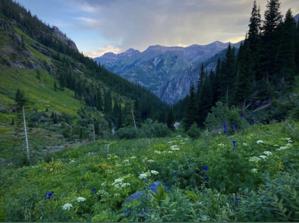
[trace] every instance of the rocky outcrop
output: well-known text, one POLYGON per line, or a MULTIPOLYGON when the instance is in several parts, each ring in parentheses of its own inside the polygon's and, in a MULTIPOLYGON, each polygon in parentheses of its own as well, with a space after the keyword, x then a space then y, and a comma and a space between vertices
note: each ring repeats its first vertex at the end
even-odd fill
POLYGON ((63 33, 60 31, 58 27, 54 26, 53 25, 52 29, 55 36, 59 41, 71 48, 77 51, 78 51, 76 44, 63 33))

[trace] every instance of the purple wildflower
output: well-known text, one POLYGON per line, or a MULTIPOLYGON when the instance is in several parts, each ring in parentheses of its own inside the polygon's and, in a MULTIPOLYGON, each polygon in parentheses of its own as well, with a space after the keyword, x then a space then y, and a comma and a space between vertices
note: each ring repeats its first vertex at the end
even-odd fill
POLYGON ((208 171, 208 169, 209 169, 207 165, 203 165, 205 166, 202 166, 202 170, 204 171, 208 171))
POLYGON ((48 192, 46 192, 45 196, 46 197, 44 198, 48 200, 52 198, 54 194, 54 192, 50 191, 48 192))

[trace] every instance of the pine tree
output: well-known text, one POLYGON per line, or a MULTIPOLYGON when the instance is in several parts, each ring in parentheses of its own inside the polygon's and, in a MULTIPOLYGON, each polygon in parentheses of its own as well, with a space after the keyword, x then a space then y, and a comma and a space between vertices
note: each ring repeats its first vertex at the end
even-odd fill
POLYGON ((279 0, 269 0, 267 4, 267 8, 265 12, 265 18, 264 23, 262 29, 262 46, 261 50, 260 71, 259 71, 261 75, 260 79, 266 83, 264 84, 269 84, 275 82, 277 71, 278 73, 277 58, 278 57, 274 56, 278 54, 279 39, 279 35, 278 28, 282 22, 282 16, 280 12, 280 4, 279 0))
POLYGON ((17 106, 17 110, 21 111, 22 108, 25 104, 26 100, 23 92, 19 89, 17 89, 15 97, 15 101, 17 106))
MULTIPOLYGON (((279 75, 277 79, 281 85, 285 84, 287 86, 294 80, 294 76, 296 72, 296 61, 295 63, 296 57, 295 59, 296 53, 296 23, 292 14, 291 10, 288 10, 286 14, 285 19, 280 29, 280 42, 278 54, 278 58, 277 63, 279 67, 279 75)), ((283 87, 285 86, 280 86, 283 87)))
POLYGON ((196 122, 196 101, 195 90, 193 85, 191 85, 188 100, 184 122, 185 128, 187 131, 191 126, 192 124, 196 122))
POLYGON ((248 101, 250 95, 254 86, 254 80, 253 61, 254 59, 250 50, 249 42, 245 41, 240 47, 238 56, 237 69, 237 75, 235 85, 234 99, 233 104, 238 105, 236 104, 242 105, 245 107, 248 101))
POLYGON ((269 37, 276 29, 281 23, 282 21, 282 16, 280 12, 280 4, 279 0, 268 0, 267 6, 267 10, 265 12, 265 19, 263 27, 263 35, 267 37, 269 37))
POLYGON ((174 119, 173 109, 171 108, 168 113, 167 116, 167 124, 168 128, 173 130, 174 129, 175 117, 174 119))
POLYGON ((257 43, 259 39, 260 35, 261 23, 261 18, 260 11, 257 7, 256 0, 254 2, 254 3, 251 14, 250 22, 249 27, 248 38, 247 38, 249 42, 250 46, 250 47, 255 48, 257 47, 257 43))

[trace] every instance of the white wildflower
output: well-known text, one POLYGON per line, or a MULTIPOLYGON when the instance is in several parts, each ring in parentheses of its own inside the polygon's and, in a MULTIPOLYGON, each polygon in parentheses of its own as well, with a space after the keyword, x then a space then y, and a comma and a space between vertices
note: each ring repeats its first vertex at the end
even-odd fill
POLYGON ((122 178, 117 178, 117 180, 116 178, 112 184, 113 185, 117 184, 122 183, 124 179, 122 178))
POLYGON ((252 173, 257 173, 259 171, 255 168, 254 168, 252 169, 251 170, 252 173))
POLYGON ((288 149, 288 147, 286 146, 281 146, 281 147, 276 150, 278 151, 282 151, 288 149))
POLYGON ((159 154, 161 154, 161 151, 155 150, 154 153, 159 154))
POLYGON ((80 203, 81 202, 87 201, 86 200, 86 198, 82 197, 77 197, 76 201, 80 203))
POLYGON ((159 172, 155 170, 151 170, 150 173, 154 175, 158 175, 159 173, 159 172))
POLYGON ((148 163, 154 163, 155 161, 151 159, 147 160, 148 163))
POLYGON ((267 156, 263 155, 258 156, 262 159, 265 159, 263 160, 267 159, 267 156))
POLYGON ((225 144, 221 143, 219 143, 218 146, 222 148, 225 147, 225 144))
POLYGON ((139 175, 139 179, 142 179, 140 180, 145 179, 150 176, 150 173, 148 172, 144 173, 142 173, 139 175))
POLYGON ((273 155, 272 154, 272 152, 268 151, 264 151, 263 153, 267 156, 273 155))
POLYGON ((134 156, 129 157, 132 159, 136 159, 138 157, 134 156))
POLYGON ((255 156, 251 157, 249 159, 250 162, 259 162, 260 160, 260 158, 255 156))
POLYGON ((169 154, 173 154, 173 151, 168 151, 169 154))
POLYGON ((173 145, 170 147, 172 151, 179 151, 180 149, 177 145, 173 145))
POLYGON ((71 203, 65 203, 62 207, 63 210, 67 210, 67 211, 71 209, 73 206, 71 203))
POLYGON ((243 146, 248 146, 248 143, 243 142, 243 146))
POLYGON ((257 140, 256 143, 259 144, 263 144, 265 142, 262 140, 257 140))

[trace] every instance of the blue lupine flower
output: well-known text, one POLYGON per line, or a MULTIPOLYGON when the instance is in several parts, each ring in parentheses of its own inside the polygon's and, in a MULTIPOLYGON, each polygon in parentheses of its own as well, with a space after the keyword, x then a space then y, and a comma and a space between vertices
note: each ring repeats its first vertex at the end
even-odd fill
POLYGON ((129 196, 126 200, 126 202, 131 202, 132 201, 141 199, 144 194, 144 191, 138 191, 134 193, 129 196))
POLYGON ((203 165, 205 166, 202 166, 202 170, 204 171, 208 171, 208 169, 209 169, 207 165, 203 165))
POLYGON ((228 131, 226 120, 223 124, 223 131, 225 135, 228 131))
POLYGON ((235 150, 237 146, 237 141, 236 140, 232 140, 233 150, 235 150))
POLYGON ((158 189, 158 188, 161 184, 161 182, 160 181, 157 181, 153 182, 153 183, 149 185, 149 189, 153 192, 156 193, 158 189))
POLYGON ((45 199, 51 199, 53 197, 54 193, 54 192, 49 191, 51 192, 46 192, 45 197, 45 199))
POLYGON ((210 178, 206 175, 204 175, 203 178, 204 182, 207 183, 208 183, 209 179, 210 178))
POLYGON ((97 189, 96 188, 92 188, 91 191, 94 195, 95 194, 97 193, 97 189))
POLYGON ((235 133, 237 130, 237 125, 234 123, 232 123, 232 128, 235 133))

